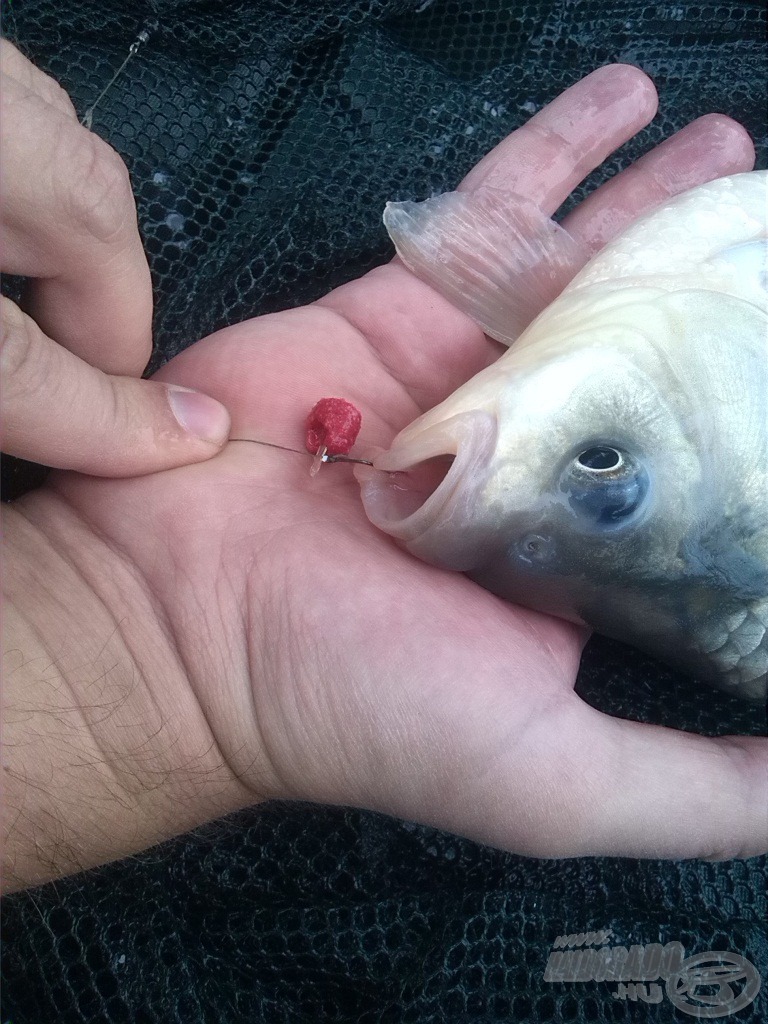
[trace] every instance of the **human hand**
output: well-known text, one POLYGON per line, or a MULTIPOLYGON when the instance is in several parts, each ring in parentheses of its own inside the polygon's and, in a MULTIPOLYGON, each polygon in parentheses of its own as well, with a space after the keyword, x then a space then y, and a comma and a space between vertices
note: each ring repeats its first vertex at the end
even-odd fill
POLYGON ((41 72, 5 39, 0 43, 3 161, 0 191, 2 210, 2 272, 31 277, 21 311, 10 299, 2 299, 3 451, 45 464, 99 475, 118 476, 144 473, 210 458, 219 450, 228 435, 229 417, 225 408, 211 398, 139 379, 151 353, 152 292, 149 270, 140 239, 128 171, 117 152, 79 124, 70 98, 53 79, 41 72))
MULTIPOLYGON (((746 856, 766 849, 765 741, 738 737, 713 739, 610 718, 583 703, 573 691, 584 636, 574 625, 504 603, 465 578, 413 560, 366 521, 351 468, 336 464, 310 480, 307 457, 234 441, 211 462, 135 480, 101 481, 63 474, 20 510, 41 529, 55 534, 62 509, 73 510, 132 568, 159 614, 195 703, 239 789, 227 805, 274 797, 360 806, 427 823, 520 853, 539 856, 598 854, 665 857, 746 856)), ((302 425, 308 410, 320 396, 341 395, 364 412, 359 450, 388 443, 399 429, 498 356, 499 346, 395 260, 308 307, 263 317, 219 332, 186 350, 155 378, 191 386, 201 382, 232 411, 234 436, 302 448, 302 425)), ((501 144, 471 172, 462 187, 500 184, 553 212, 583 176, 654 116, 654 87, 638 69, 611 65, 579 82, 501 144)), ((587 198, 565 221, 569 231, 597 247, 664 196, 752 166, 752 146, 741 127, 715 114, 692 124, 587 198)), ((142 633, 127 609, 118 616, 129 648, 140 647, 142 633)), ((144 679, 161 702, 168 683, 147 669, 144 679)))

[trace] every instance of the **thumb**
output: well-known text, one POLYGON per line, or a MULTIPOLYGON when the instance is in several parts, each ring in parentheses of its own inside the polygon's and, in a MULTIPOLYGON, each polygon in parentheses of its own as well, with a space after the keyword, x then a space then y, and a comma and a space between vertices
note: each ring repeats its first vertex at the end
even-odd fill
POLYGON ((110 376, 80 359, 45 335, 34 321, 9 300, 3 298, 1 347, 3 415, 2 451, 49 466, 101 476, 133 476, 202 461, 217 453, 227 438, 231 422, 226 408, 211 397, 185 388, 123 376, 110 376))

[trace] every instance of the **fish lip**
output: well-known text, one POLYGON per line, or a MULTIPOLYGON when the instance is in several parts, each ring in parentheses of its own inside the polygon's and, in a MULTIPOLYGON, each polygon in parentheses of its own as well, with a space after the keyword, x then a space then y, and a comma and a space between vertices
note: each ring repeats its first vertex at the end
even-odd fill
POLYGON ((426 542, 431 535, 439 533, 441 524, 449 519, 456 519, 456 530, 469 525, 471 520, 472 498, 480 487, 482 470, 488 464, 496 446, 497 428, 495 417, 479 409, 458 414, 440 423, 409 435, 410 427, 397 436, 391 448, 374 456, 373 468, 359 467, 355 473, 361 485, 363 502, 367 516, 375 526, 406 544, 417 547, 416 554, 446 565, 446 560, 426 542), (391 475, 411 468, 438 455, 454 455, 454 461, 437 487, 416 510, 404 516, 392 515, 393 501, 387 501, 387 492, 391 493, 396 484, 391 475))

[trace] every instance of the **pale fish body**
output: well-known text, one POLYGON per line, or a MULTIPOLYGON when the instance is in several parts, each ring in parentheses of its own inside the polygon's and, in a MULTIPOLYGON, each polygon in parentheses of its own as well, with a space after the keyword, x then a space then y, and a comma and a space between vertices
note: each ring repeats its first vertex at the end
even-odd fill
POLYGON ((494 364, 402 431, 361 480, 365 509, 371 521, 428 562, 462 571, 504 598, 591 626, 744 696, 764 696, 768 671, 768 303, 766 299, 766 171, 722 178, 673 199, 636 222, 588 262, 558 296, 569 265, 587 258, 561 229, 514 197, 490 190, 389 206, 384 220, 406 264, 477 320, 489 334, 514 346, 494 364), (524 323, 553 296, 551 302, 525 330, 524 323))

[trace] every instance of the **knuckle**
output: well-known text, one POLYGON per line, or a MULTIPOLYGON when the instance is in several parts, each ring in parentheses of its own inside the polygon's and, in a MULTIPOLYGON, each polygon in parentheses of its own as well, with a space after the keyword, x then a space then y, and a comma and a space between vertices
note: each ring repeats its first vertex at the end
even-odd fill
POLYGON ((46 86, 48 95, 49 102, 67 115, 77 119, 77 113, 73 103, 67 91, 54 79, 49 76, 45 76, 47 80, 46 86))
POLYGON ((106 386, 103 390, 103 396, 100 411, 102 429, 106 431, 119 426, 126 430, 130 424, 142 423, 144 418, 141 414, 143 410, 134 409, 133 389, 117 379, 108 376, 105 381, 106 386))
POLYGON ((4 298, 2 302, 2 329, 0 333, 0 369, 2 373, 4 396, 6 400, 11 396, 33 390, 39 374, 39 367, 34 355, 39 330, 32 320, 28 317, 11 301, 4 298))
POLYGON ((109 242, 119 238, 129 228, 135 229, 136 211, 128 169, 116 151, 96 136, 78 127, 77 140, 70 169, 69 194, 73 218, 82 231, 102 242, 109 242))

